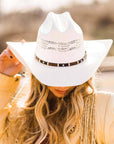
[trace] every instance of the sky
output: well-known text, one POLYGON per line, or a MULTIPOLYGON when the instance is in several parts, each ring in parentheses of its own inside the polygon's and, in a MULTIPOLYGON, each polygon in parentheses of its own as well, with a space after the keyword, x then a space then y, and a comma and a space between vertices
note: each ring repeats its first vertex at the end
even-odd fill
MULTIPOLYGON (((9 13, 10 12, 23 10, 24 11, 32 9, 39 7, 42 9, 46 11, 52 10, 60 7, 61 6, 66 6, 70 4, 72 2, 74 2, 80 4, 90 4, 94 1, 96 1, 94 0, 0 0, 1 2, 1 11, 5 13, 9 13)), ((106 2, 110 0, 95 0, 100 2, 106 2)))

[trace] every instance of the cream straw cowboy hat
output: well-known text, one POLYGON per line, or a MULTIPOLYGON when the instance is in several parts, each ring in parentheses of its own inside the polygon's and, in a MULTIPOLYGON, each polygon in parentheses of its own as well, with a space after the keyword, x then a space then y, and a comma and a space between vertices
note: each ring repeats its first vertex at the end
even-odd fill
POLYGON ((112 40, 111 39, 101 40, 91 40, 85 41, 83 38, 83 33, 81 29, 78 24, 74 21, 68 11, 61 14, 56 14, 50 11, 45 20, 40 27, 38 33, 37 41, 35 42, 25 42, 24 44, 17 42, 7 42, 8 45, 11 50, 14 54, 30 71, 40 82, 46 85, 53 86, 74 86, 82 84, 91 78, 94 74, 100 65, 107 54, 112 44, 112 40))

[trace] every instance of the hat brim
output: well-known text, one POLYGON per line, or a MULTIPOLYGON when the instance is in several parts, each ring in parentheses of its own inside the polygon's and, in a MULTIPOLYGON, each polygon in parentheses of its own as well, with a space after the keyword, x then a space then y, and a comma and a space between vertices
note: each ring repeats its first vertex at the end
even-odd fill
POLYGON ((91 78, 97 70, 98 68, 101 64, 108 52, 111 46, 113 41, 110 39, 106 39, 108 40, 96 40, 84 41, 84 46, 87 52, 87 59, 81 63, 79 63, 79 64, 67 67, 60 67, 50 66, 40 63, 35 57, 35 51, 37 42, 26 42, 23 44, 19 42, 7 42, 7 45, 8 43, 10 49, 20 62, 22 62, 23 65, 28 68, 33 75, 42 83, 49 86, 76 86, 82 84, 91 78))

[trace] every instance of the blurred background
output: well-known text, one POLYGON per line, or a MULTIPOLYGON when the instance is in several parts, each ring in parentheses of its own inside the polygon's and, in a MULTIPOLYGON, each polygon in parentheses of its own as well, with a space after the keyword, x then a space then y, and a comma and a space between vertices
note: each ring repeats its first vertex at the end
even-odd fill
MULTIPOLYGON (((27 41, 35 41, 37 37, 37 32, 40 25, 42 23, 46 16, 49 11, 53 11, 57 13, 60 13, 65 11, 69 11, 74 20, 79 24, 82 29, 84 33, 84 38, 85 40, 90 39, 113 39, 114 37, 114 0, 0 0, 0 53, 6 46, 6 41, 21 41, 19 40, 24 39, 27 41)), ((114 45, 113 45, 108 55, 113 56, 114 56, 114 45)))
MULTIPOLYGON (((38 29, 44 20, 48 12, 51 11, 58 13, 63 13, 61 12, 69 11, 73 19, 79 24, 83 31, 85 40, 100 39, 114 39, 114 0, 0 0, 0 54, 5 47, 6 49, 6 42, 9 41, 19 41, 23 39, 27 41, 36 41, 38 29)), ((110 89, 111 85, 114 92, 114 44, 113 44, 108 54, 109 57, 105 60, 104 61, 99 70, 99 72, 103 72, 101 76, 100 74, 100 78, 102 77, 101 81, 98 80, 99 85, 96 87, 100 88, 101 85, 105 85, 104 80, 103 82, 104 77, 109 81, 106 81, 106 87, 109 86, 109 91, 110 89)))

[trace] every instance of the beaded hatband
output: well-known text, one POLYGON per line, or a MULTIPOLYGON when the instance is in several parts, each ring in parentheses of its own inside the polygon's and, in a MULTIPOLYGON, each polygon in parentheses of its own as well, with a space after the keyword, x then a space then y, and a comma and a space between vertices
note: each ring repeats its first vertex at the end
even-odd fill
POLYGON ((87 55, 87 52, 85 50, 85 55, 83 56, 84 57, 74 62, 68 63, 55 63, 47 62, 43 60, 39 59, 36 55, 36 58, 39 62, 49 66, 54 66, 61 67, 65 67, 69 66, 76 65, 82 62, 86 59, 87 55))

